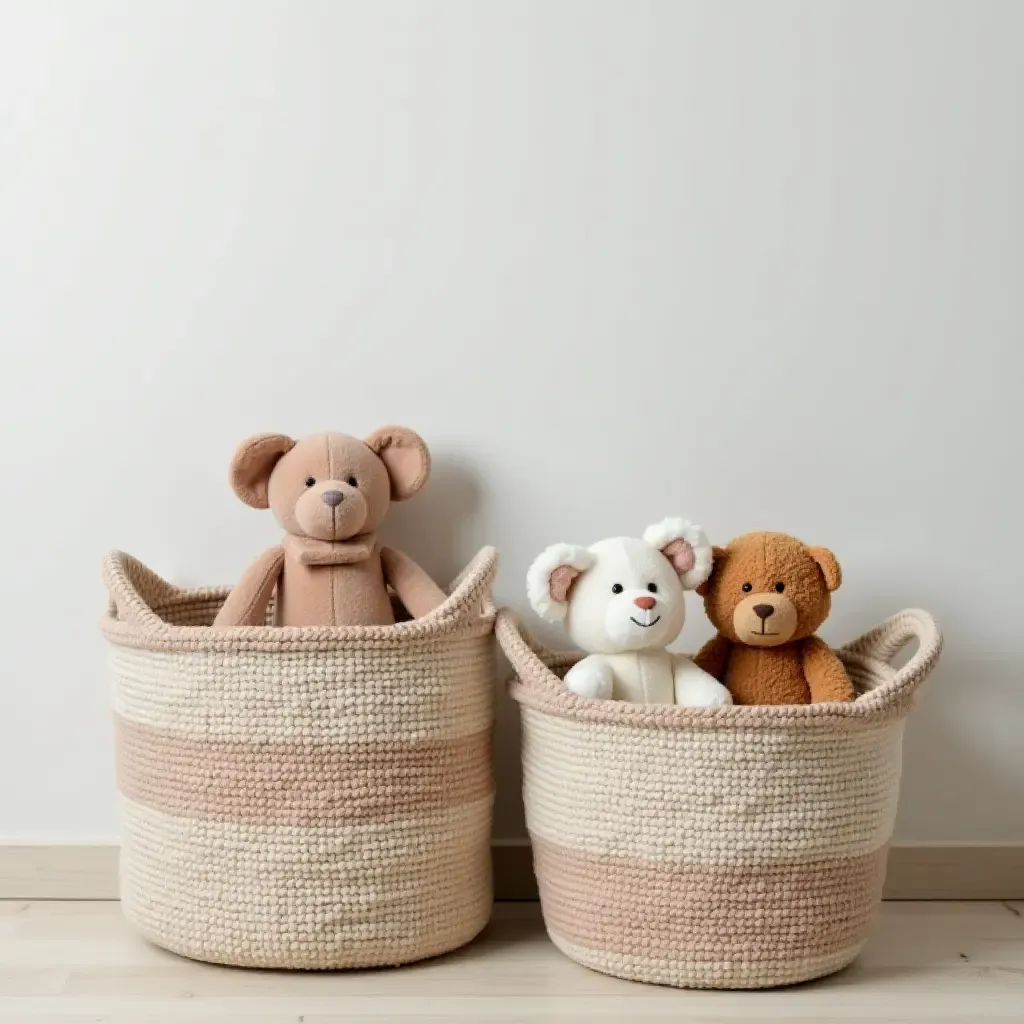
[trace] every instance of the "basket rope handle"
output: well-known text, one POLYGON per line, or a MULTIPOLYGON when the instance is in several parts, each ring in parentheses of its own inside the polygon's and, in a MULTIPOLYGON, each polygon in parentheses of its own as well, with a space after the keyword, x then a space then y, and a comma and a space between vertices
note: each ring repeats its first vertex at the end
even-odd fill
POLYGON ((438 623, 457 622, 464 619, 471 620, 481 611, 486 615, 494 614, 491 595, 499 564, 498 554, 495 548, 488 546, 480 550, 451 586, 450 597, 439 609, 424 618, 429 619, 436 614, 438 623))
POLYGON ((564 684, 551 671, 546 663, 563 656, 571 656, 571 652, 554 651, 539 641, 524 629, 521 616, 511 608, 503 607, 498 612, 495 624, 495 634, 501 648, 511 664, 516 677, 522 686, 542 693, 558 695, 565 692, 564 684))
POLYGON ((883 687, 887 694, 912 692, 927 676, 940 656, 943 642, 942 635, 934 618, 922 609, 908 609, 892 616, 873 629, 843 647, 843 651, 888 663, 909 641, 918 640, 919 647, 907 664, 897 670, 892 680, 883 687))
POLYGON ((102 573, 108 596, 107 609, 108 618, 139 627, 150 625, 162 625, 161 620, 152 610, 149 602, 140 594, 139 585, 143 585, 149 595, 171 594, 175 590, 174 586, 131 556, 121 551, 110 551, 103 556, 102 573))

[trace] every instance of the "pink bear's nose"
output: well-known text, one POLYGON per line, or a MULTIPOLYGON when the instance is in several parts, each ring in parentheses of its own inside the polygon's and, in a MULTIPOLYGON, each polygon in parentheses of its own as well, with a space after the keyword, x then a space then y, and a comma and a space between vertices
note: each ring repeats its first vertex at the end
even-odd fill
POLYGON ((650 610, 654 608, 656 603, 656 599, 652 597, 642 596, 634 599, 634 604, 639 608, 645 610, 650 610))

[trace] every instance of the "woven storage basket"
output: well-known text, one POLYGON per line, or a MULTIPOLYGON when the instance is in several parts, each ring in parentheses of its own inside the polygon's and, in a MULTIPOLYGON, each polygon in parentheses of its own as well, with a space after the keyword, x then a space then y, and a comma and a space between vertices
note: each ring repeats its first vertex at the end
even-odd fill
POLYGON ((219 630, 208 628, 228 589, 177 590, 127 554, 111 553, 103 565, 111 602, 104 624, 114 673, 118 780, 122 817, 121 889, 125 915, 145 936, 162 946, 195 959, 246 966, 318 969, 398 964, 446 952, 471 940, 487 923, 493 901, 489 845, 493 788, 491 760, 494 669, 492 583, 497 563, 495 551, 485 548, 456 582, 446 602, 427 617, 390 626, 313 628, 259 626, 219 630))
POLYGON ((802 981, 834 972, 851 962, 863 946, 880 899, 899 786, 903 726, 914 692, 936 663, 942 641, 933 620, 922 611, 905 611, 839 652, 860 694, 852 704, 696 709, 585 700, 567 691, 559 678, 579 656, 552 652, 527 639, 515 617, 503 612, 498 617, 497 635, 518 676, 511 689, 522 708, 525 805, 546 926, 554 943, 568 956, 593 969, 628 979, 698 988, 760 988, 802 981), (906 642, 916 638, 920 646, 909 664, 897 671, 887 663, 906 642))

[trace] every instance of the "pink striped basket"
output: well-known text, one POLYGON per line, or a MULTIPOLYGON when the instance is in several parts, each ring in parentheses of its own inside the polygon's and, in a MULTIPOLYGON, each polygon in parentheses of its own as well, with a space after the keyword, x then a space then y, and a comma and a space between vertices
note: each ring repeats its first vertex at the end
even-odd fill
POLYGON ((579 656, 547 650, 530 640, 514 615, 499 613, 497 636, 517 675, 511 691, 522 707, 524 799, 546 927, 553 941, 566 955, 595 970, 635 980, 694 988, 760 988, 798 982, 834 972, 852 961, 863 947, 879 902, 898 797, 903 726, 916 691, 938 660, 942 638, 928 614, 914 610, 896 615, 839 652, 860 694, 851 704, 703 709, 586 700, 567 691, 560 678, 579 656), (911 639, 920 644, 912 660, 896 671, 889 661, 911 639))
POLYGON ((387 626, 312 628, 262 626, 212 630, 209 626, 228 589, 179 590, 122 552, 108 555, 103 568, 111 602, 103 624, 113 668, 118 780, 122 819, 121 885, 124 914, 144 935, 163 947, 197 959, 245 966, 316 969, 398 964, 438 954, 468 942, 486 925, 491 909, 492 712, 494 669, 492 583, 498 562, 493 549, 484 549, 455 583, 445 604, 422 619, 387 626))

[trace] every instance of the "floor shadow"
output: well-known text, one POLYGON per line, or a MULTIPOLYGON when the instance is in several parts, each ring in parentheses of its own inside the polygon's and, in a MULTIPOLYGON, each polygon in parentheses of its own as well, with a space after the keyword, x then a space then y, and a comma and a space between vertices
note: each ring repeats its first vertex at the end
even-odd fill
MULTIPOLYGON (((509 916, 500 911, 510 904, 495 904, 496 909, 487 925, 475 938, 462 947, 429 959, 415 962, 404 966, 403 970, 409 971, 432 969, 436 967, 485 959, 517 947, 535 943, 539 934, 543 934, 543 923, 536 911, 520 916, 509 916)), ((530 908, 537 908, 537 903, 531 903, 530 908)))

